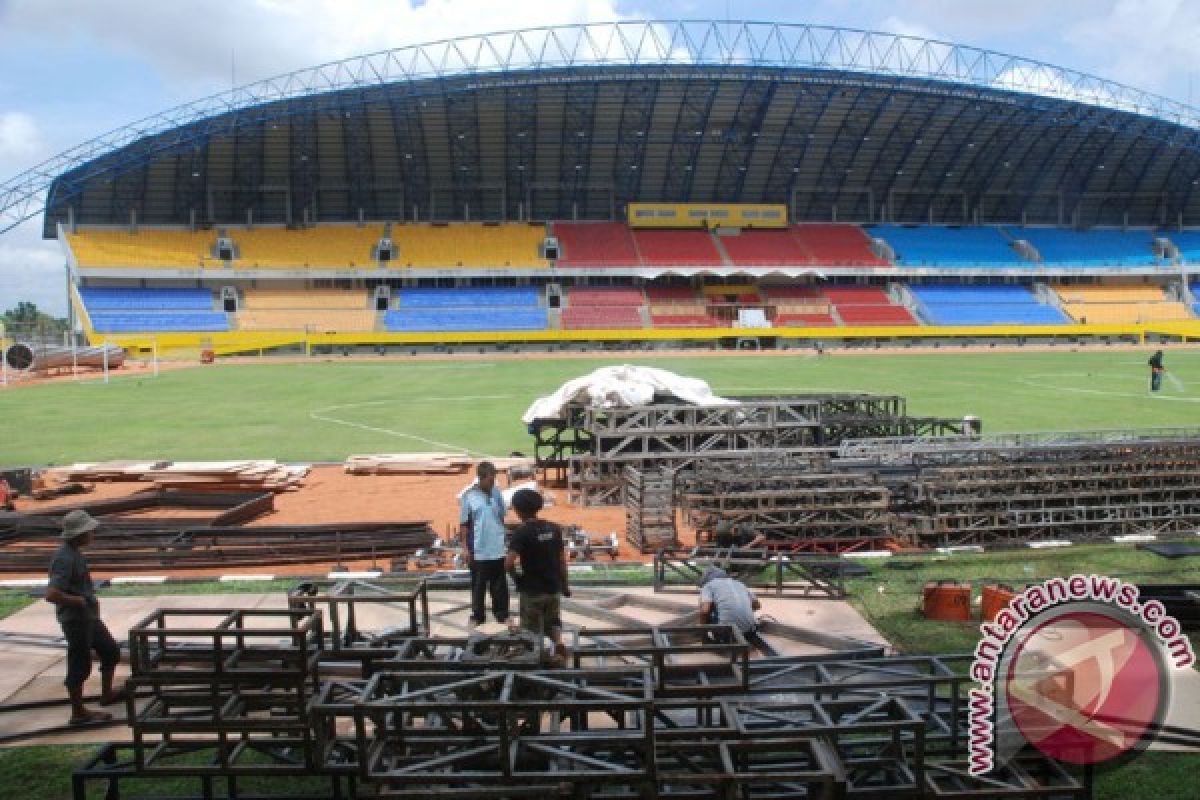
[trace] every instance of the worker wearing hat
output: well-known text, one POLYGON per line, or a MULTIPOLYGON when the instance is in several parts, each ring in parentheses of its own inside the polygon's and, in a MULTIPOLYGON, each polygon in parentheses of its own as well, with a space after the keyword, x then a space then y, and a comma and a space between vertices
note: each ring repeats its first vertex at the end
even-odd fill
POLYGON ((99 523, 85 511, 75 509, 62 518, 62 543, 51 561, 46 600, 57 607, 56 616, 67 642, 67 669, 65 683, 72 708, 70 724, 76 725, 109 720, 113 715, 87 708, 83 701, 83 687, 92 670, 92 650, 99 656, 102 681, 102 704, 107 705, 123 700, 123 695, 113 690, 115 669, 120 657, 120 648, 101 619, 93 582, 82 549, 91 544, 99 523))

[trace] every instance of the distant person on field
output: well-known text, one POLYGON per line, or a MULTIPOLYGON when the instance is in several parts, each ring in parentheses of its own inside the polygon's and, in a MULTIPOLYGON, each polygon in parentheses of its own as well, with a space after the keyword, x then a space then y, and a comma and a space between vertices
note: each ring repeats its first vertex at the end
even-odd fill
POLYGON ((1156 392, 1161 389, 1162 381, 1165 370, 1163 363, 1163 352, 1160 349, 1153 354, 1148 363, 1151 370, 1151 377, 1150 388, 1152 392, 1156 392))
POLYGON ((702 578, 700 598, 700 612, 704 624, 714 624, 729 625, 739 630, 748 641, 761 649, 766 646, 758 634, 758 625, 754 612, 762 608, 759 600, 744 584, 728 575, 722 568, 709 567, 702 578))
POLYGON ((521 627, 543 637, 549 637, 555 645, 551 655, 561 666, 565 664, 565 653, 562 632, 560 596, 570 596, 568 577, 568 559, 561 529, 557 524, 536 517, 543 506, 542 495, 533 489, 522 489, 513 494, 512 505, 522 523, 514 532, 505 564, 507 572, 512 575, 519 594, 521 627), (522 571, 517 573, 516 568, 519 561, 522 571))
POLYGON ((101 704, 108 705, 124 699, 123 694, 114 691, 113 684, 115 670, 120 658, 120 648, 101 619, 94 585, 82 549, 94 542, 94 531, 100 524, 84 510, 74 510, 65 515, 62 521, 62 543, 51 560, 46 600, 56 606, 56 616, 67 642, 66 675, 64 682, 73 711, 68 722, 73 725, 111 720, 112 714, 87 708, 84 704, 84 684, 92 672, 92 650, 99 656, 102 685, 101 704))
POLYGON ((495 485, 496 469, 492 462, 484 461, 477 466, 477 482, 463 494, 460 509, 460 531, 471 576, 472 617, 471 622, 472 627, 486 622, 486 596, 490 593, 493 613, 498 623, 507 623, 509 612, 509 596, 504 564, 506 545, 506 529, 503 522, 506 511, 503 495, 495 485))
POLYGON ((715 529, 714 544, 720 548, 742 548, 751 549, 765 546, 766 540, 765 534, 757 533, 746 523, 725 519, 719 522, 715 529))

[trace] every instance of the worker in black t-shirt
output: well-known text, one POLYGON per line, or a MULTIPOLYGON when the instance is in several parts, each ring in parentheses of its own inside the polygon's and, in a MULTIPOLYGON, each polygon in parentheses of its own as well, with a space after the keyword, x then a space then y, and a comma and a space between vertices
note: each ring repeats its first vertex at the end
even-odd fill
POLYGON ((562 636, 560 596, 570 596, 568 581, 568 562, 561 529, 558 525, 536 517, 543 505, 542 495, 531 489, 520 489, 512 497, 512 505, 522 524, 513 532, 505 562, 506 570, 513 578, 519 593, 521 626, 527 630, 551 639, 550 662, 556 666, 566 666, 566 656, 562 636), (519 560, 521 568, 520 574, 516 568, 519 560))

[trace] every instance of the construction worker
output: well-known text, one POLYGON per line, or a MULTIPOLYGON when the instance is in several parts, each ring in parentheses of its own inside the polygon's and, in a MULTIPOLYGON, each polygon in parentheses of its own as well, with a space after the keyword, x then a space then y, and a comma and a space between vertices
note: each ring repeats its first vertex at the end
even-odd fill
POLYGON ((561 529, 557 524, 537 517, 543 506, 543 499, 540 493, 532 489, 521 489, 513 495, 512 504, 522 524, 514 531, 505 561, 506 570, 513 578, 519 592, 520 604, 519 610, 521 627, 551 641, 550 659, 554 666, 565 666, 565 650, 562 633, 560 596, 571 596, 568 579, 568 559, 561 529), (515 571, 519 560, 522 572, 515 571))
POLYGON ((496 468, 490 461, 482 461, 477 467, 477 482, 462 495, 460 510, 460 536, 463 542, 471 577, 472 612, 469 626, 474 627, 486 622, 486 597, 490 593, 493 613, 497 622, 507 624, 509 613, 509 596, 504 564, 506 545, 506 529, 503 521, 506 511, 503 495, 495 485, 496 468))
POLYGON ((62 543, 51 562, 46 600, 56 606, 56 616, 67 642, 67 669, 65 683, 72 708, 69 724, 76 725, 111 720, 112 714, 87 708, 83 700, 83 687, 92 670, 91 651, 99 655, 102 684, 101 704, 110 705, 124 699, 124 695, 113 690, 115 670, 120 658, 120 648, 100 617, 98 601, 88 565, 81 551, 94 541, 94 532, 100 524, 85 511, 75 509, 62 518, 62 543))
POLYGON ((754 612, 762 608, 759 600, 744 584, 728 575, 722 568, 708 567, 701 581, 700 606, 701 618, 704 624, 723 624, 737 628, 750 643, 758 647, 763 642, 758 635, 758 625, 754 612))

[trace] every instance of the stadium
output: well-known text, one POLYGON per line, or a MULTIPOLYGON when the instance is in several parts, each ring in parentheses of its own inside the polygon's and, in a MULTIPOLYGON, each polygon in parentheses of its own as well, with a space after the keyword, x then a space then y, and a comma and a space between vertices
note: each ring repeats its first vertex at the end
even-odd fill
MULTIPOLYGON (((84 143, 0 185, 0 234, 33 219, 61 248, 73 344, 59 345, 11 328, 4 336, 1 403, 16 419, 2 462, 58 469, 64 485, 95 482, 94 498, 38 505, 27 488, 0 527, 4 589, 36 588, 53 524, 70 508, 111 516, 93 564, 128 631, 130 742, 104 727, 81 734, 24 718, 4 744, 66 734, 105 748, 29 756, 74 772, 73 797, 141 798, 167 780, 206 797, 242 797, 239 779, 281 798, 322 797, 1121 797, 1150 785, 1159 797, 1190 797, 1192 755, 1153 753, 1092 769, 1029 746, 984 778, 967 770, 967 670, 981 621, 972 588, 1007 602, 1027 583, 1083 571, 1124 576, 1193 628, 1198 583, 1189 543, 1200 524, 1200 443, 1185 375, 1200 363, 1188 344, 1200 334, 1200 111, 1176 101, 1065 68, 978 48, 885 33, 797 24, 691 20, 556 26, 451 39, 315 66, 181 105, 84 143), (579 525, 571 546, 582 597, 563 606, 573 661, 546 670, 542 639, 449 622, 470 606, 454 543, 463 472, 485 457, 557 494, 546 518, 579 525), (592 370, 628 362, 704 379, 737 405, 690 405, 677 385, 655 385, 648 402, 621 409, 567 401, 560 416, 520 418, 531 401, 592 370), (768 596, 766 642, 757 652, 737 629, 707 630, 669 592, 699 591, 708 567, 721 567, 768 596), (763 551, 721 550, 711 535, 719 521, 750 524, 767 538, 763 551), (223 595, 207 612, 162 599, 140 584, 161 578, 186 593, 223 595), (1176 547, 1169 562, 1142 545, 1176 547)), ((1188 683, 1169 713, 1165 692, 1152 720, 1163 742, 1194 750, 1194 725, 1180 709, 1200 694, 1188 683)), ((0 704, 0 715, 53 708, 29 681, 0 704)), ((61 647, 0 623, 0 639, 15 648, 61 647)), ((29 597, 0 595, 0 613, 31 614, 29 597)))

